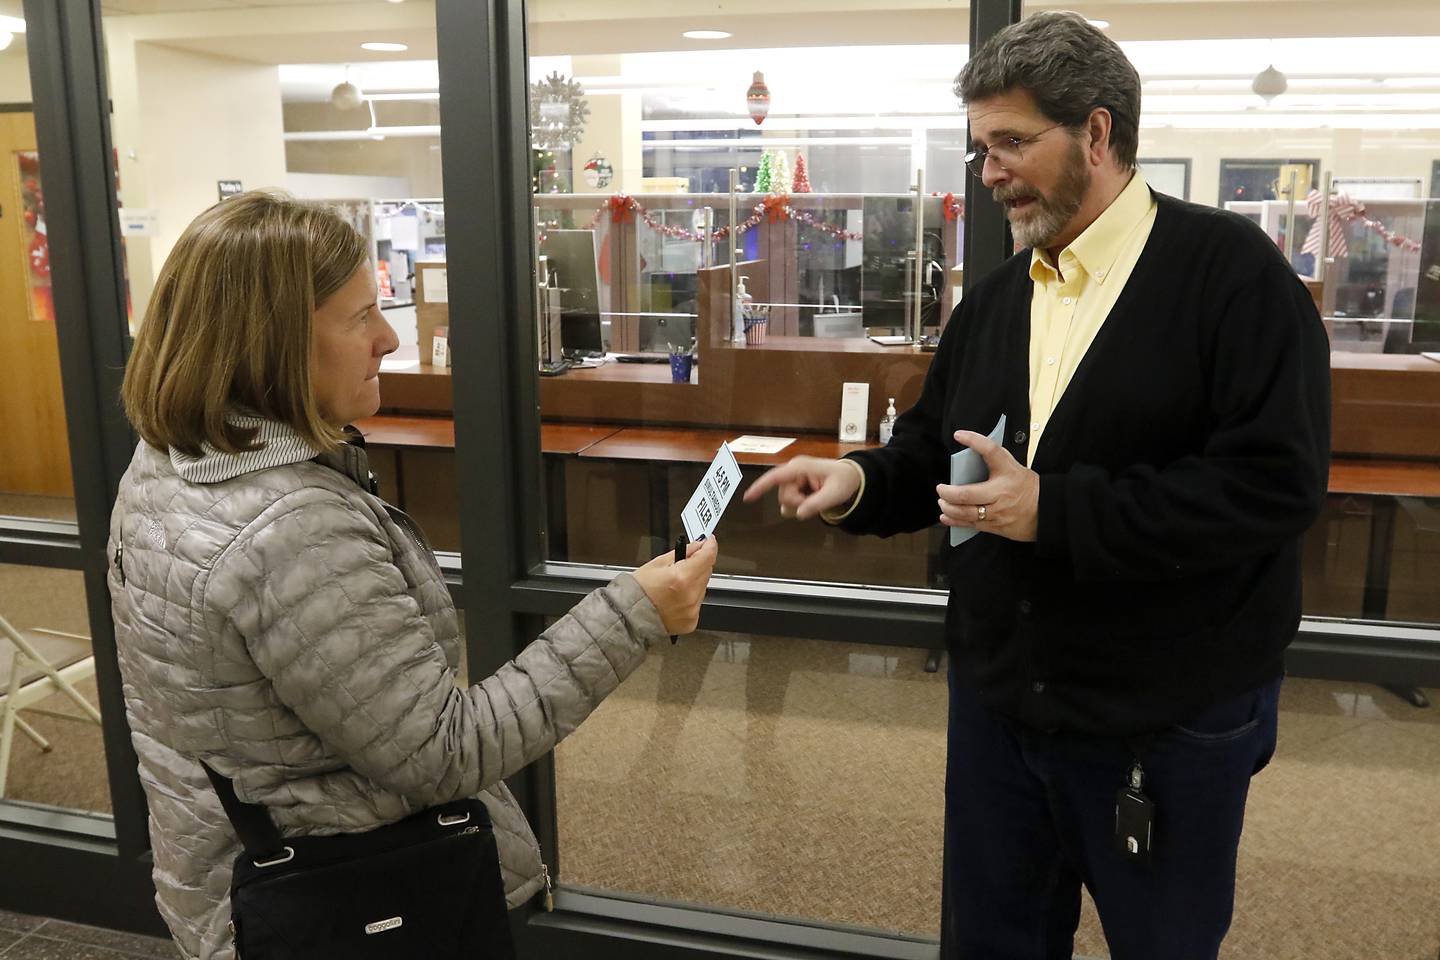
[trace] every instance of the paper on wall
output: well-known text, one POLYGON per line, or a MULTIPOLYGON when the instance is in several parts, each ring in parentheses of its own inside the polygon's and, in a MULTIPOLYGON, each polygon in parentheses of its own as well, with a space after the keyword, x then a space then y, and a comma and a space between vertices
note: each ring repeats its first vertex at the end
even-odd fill
POLYGON ((446 268, 425 268, 423 272, 422 288, 424 301, 435 303, 448 303, 448 281, 446 268))

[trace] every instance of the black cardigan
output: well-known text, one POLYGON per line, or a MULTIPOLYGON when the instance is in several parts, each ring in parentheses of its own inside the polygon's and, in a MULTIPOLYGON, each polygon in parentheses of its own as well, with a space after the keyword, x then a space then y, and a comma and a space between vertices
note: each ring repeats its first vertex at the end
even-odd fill
MULTIPOLYGON (((954 666, 996 710, 1037 729, 1127 735, 1159 730, 1207 704, 1277 677, 1300 616, 1300 540, 1321 508, 1327 486, 1330 414, 1328 341, 1312 299, 1268 236, 1243 217, 1157 195, 1157 218, 1138 263, 1048 422, 1031 468, 1041 475, 1038 542, 1021 544, 986 533, 943 551, 950 587, 946 632, 954 666)), ((935 484, 947 481, 956 428, 988 433, 1002 412, 1007 415, 1006 448, 1024 464, 1029 421, 1030 252, 1025 250, 976 285, 952 314, 916 405, 899 418, 888 447, 851 454, 866 472, 866 493, 842 527, 885 536, 938 523, 935 484)))

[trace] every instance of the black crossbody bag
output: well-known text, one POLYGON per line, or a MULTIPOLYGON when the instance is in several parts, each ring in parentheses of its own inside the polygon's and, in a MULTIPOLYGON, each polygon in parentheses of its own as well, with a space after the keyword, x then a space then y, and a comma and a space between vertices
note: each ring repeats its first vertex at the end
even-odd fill
POLYGON ((231 888, 231 930, 238 960, 398 960, 403 957, 439 960, 513 960, 514 955, 494 833, 487 809, 479 799, 465 799, 431 808, 403 820, 363 833, 283 839, 263 806, 240 802, 230 780, 204 767, 244 848, 235 860, 231 888))

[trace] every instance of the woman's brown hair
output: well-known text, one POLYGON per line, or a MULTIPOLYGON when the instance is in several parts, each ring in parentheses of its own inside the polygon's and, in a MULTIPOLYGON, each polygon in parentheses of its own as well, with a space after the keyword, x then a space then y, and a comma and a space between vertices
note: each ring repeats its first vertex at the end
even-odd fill
POLYGON ((152 445, 198 456, 204 443, 229 454, 256 449, 255 430, 227 422, 226 416, 242 410, 288 424, 317 449, 330 449, 341 441, 341 433, 321 419, 311 387, 310 365, 314 310, 349 281, 369 257, 366 241, 330 208, 265 191, 253 191, 222 201, 200 214, 182 233, 162 267, 130 357, 121 391, 126 413, 141 437, 152 445))

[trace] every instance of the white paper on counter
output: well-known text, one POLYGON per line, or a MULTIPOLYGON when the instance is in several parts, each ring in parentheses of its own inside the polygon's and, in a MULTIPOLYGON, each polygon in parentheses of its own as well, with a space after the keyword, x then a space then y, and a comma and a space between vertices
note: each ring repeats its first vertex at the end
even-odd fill
POLYGON ((743 435, 729 442, 729 449, 734 453, 773 454, 778 452, 794 442, 794 438, 764 436, 760 435, 743 435))

